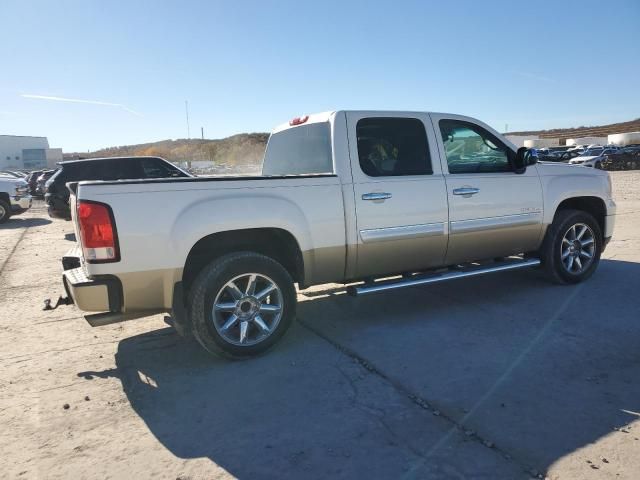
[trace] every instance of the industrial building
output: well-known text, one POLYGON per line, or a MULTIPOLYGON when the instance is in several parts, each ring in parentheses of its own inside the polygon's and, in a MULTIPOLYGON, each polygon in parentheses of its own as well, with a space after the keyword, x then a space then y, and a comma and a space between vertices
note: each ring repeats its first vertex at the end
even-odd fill
POLYGON ((27 171, 48 168, 55 168, 56 162, 63 161, 62 148, 50 148, 47 137, 20 136, 12 135, 0 135, 0 170, 22 170, 27 171))

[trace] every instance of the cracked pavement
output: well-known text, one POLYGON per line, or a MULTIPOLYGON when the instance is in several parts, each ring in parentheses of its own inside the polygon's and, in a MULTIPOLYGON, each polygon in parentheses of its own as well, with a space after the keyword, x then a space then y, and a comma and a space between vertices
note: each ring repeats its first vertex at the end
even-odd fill
POLYGON ((300 293, 298 321, 278 347, 260 358, 236 363, 208 357, 194 341, 181 338, 158 316, 92 329, 74 306, 42 312, 43 300, 62 293, 59 257, 74 244, 64 236, 72 231, 71 223, 49 220, 41 204, 0 227, 0 441, 2 470, 6 478, 165 478, 170 479, 257 478, 545 478, 640 478, 640 300, 636 294, 640 274, 640 171, 612 173, 619 212, 615 234, 594 277, 580 286, 551 286, 535 271, 512 272, 353 299, 338 285, 319 286, 300 293))

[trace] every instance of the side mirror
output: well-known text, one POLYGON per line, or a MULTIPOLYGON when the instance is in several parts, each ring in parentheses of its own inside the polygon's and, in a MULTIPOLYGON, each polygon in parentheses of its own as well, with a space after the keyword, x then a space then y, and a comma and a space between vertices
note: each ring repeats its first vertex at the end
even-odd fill
POLYGON ((513 162, 514 170, 516 174, 521 174, 525 172, 527 167, 536 164, 538 160, 537 152, 533 149, 529 149, 525 147, 520 147, 517 151, 513 162))

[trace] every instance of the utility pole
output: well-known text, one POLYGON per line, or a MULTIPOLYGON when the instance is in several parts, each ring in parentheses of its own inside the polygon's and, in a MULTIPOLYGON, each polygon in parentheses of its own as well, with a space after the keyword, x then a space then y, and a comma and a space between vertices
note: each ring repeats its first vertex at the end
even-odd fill
POLYGON ((202 126, 201 129, 201 139, 204 140, 204 131, 202 126))
POLYGON ((505 133, 509 132, 508 131, 508 125, 506 122, 505 127, 505 133))
POLYGON ((187 138, 190 139, 190 134, 189 117, 188 102, 189 101, 185 100, 185 109, 186 115, 187 133, 187 138))

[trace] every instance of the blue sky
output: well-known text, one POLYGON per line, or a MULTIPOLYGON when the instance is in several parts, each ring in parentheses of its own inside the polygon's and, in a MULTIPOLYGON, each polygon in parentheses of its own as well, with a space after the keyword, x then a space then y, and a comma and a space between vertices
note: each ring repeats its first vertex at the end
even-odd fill
POLYGON ((394 109, 448 111, 478 117, 502 131, 508 123, 509 131, 609 123, 640 117, 640 1, 436 1, 231 1, 67 1, 1 0, 0 134, 43 135, 64 151, 85 150, 187 136, 184 100, 189 101, 192 138, 204 127, 206 138, 220 138, 239 132, 266 131, 292 117, 306 113, 339 109, 394 109), (85 100, 93 103, 68 102, 59 99, 85 100))

